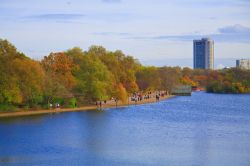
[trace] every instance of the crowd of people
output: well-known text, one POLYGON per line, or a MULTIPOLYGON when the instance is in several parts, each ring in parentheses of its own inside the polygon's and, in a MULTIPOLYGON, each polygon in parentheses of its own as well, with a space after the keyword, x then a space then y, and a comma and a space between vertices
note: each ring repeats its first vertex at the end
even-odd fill
MULTIPOLYGON (((128 104, 130 101, 135 103, 140 102, 144 100, 148 100, 154 98, 155 98, 155 101, 159 101, 161 97, 165 97, 163 96, 168 95, 166 91, 153 91, 155 92, 150 91, 145 93, 141 92, 136 92, 131 95, 128 99, 128 104)), ((119 99, 113 97, 109 100, 104 100, 96 101, 95 104, 97 108, 101 109, 104 105, 108 104, 112 104, 115 103, 117 107, 119 99)), ((55 108, 56 110, 61 108, 59 103, 57 103, 54 105, 50 104, 50 109, 55 108)))
POLYGON ((160 97, 165 97, 163 96, 167 95, 166 91, 158 91, 152 92, 150 91, 146 93, 141 92, 133 93, 131 97, 130 96, 130 101, 134 101, 135 103, 143 100, 147 100, 151 98, 155 98, 157 102, 158 101, 160 100, 160 97))

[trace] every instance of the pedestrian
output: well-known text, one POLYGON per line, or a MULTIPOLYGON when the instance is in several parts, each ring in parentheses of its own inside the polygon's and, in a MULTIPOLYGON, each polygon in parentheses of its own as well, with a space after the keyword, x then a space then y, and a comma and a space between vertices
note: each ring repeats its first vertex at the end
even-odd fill
POLYGON ((118 100, 119 99, 115 98, 116 108, 118 105, 118 100))
POLYGON ((159 101, 159 95, 157 93, 156 97, 156 101, 159 101))

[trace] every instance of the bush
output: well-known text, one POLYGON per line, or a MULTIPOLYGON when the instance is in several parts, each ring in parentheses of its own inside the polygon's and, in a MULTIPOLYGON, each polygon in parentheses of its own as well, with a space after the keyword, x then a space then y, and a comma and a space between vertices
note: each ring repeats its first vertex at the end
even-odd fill
POLYGON ((16 111, 17 109, 17 107, 13 105, 5 104, 0 104, 0 111, 16 111))
POLYGON ((76 108, 77 99, 76 98, 72 98, 68 100, 68 103, 67 107, 70 108, 76 108))
POLYGON ((65 102, 64 99, 60 98, 56 98, 53 103, 56 104, 60 104, 60 106, 64 105, 65 102))

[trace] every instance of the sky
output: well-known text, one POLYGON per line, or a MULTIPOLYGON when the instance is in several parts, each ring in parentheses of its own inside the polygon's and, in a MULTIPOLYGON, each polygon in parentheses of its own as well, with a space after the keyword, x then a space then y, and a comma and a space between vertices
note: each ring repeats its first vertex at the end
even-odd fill
POLYGON ((193 40, 205 37, 209 37, 213 39, 215 43, 215 67, 231 66, 235 66, 235 59, 250 58, 250 0, 160 0, 54 0, 0 0, 0 38, 8 40, 16 46, 18 50, 24 53, 31 58, 39 60, 51 52, 63 51, 76 46, 86 50, 92 45, 100 45, 111 51, 117 50, 122 50, 125 54, 134 56, 143 64, 161 66, 165 65, 174 66, 185 66, 192 67, 193 47, 193 40))

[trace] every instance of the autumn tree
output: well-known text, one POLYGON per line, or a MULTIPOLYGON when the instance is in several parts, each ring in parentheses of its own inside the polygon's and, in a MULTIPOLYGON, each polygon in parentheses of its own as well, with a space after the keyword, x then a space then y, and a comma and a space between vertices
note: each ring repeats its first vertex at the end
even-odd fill
MULTIPOLYGON (((109 71, 111 72, 115 79, 116 85, 118 85, 121 83, 126 90, 127 92, 132 93, 138 91, 138 86, 136 82, 135 72, 139 69, 140 65, 138 61, 136 60, 131 56, 126 56, 122 51, 118 50, 114 52, 104 51, 102 48, 102 53, 100 53, 100 49, 99 48, 98 56, 102 62, 106 65, 109 71)), ((93 47, 92 46, 90 53, 96 52, 98 51, 93 51, 93 47)))
POLYGON ((139 69, 136 74, 137 82, 137 83, 141 91, 142 90, 146 91, 149 90, 159 90, 161 85, 161 79, 158 71, 156 67, 152 66, 148 67, 144 67, 144 66, 139 69))
POLYGON ((197 83, 195 82, 191 79, 189 79, 191 78, 187 76, 183 76, 180 81, 183 85, 197 86, 197 83))
POLYGON ((14 71, 15 75, 16 75, 18 87, 19 87, 21 92, 22 92, 22 96, 23 102, 28 104, 31 107, 40 103, 42 103, 43 99, 44 82, 45 74, 43 70, 41 65, 36 61, 32 60, 28 58, 17 58, 13 61, 14 71))
POLYGON ((13 104, 23 105, 27 104, 31 106, 40 102, 42 102, 44 73, 39 63, 39 62, 33 60, 27 57, 22 53, 18 52, 15 47, 6 40, 0 40, 0 80, 0 103, 4 103, 13 104))
POLYGON ((159 70, 159 73, 161 81, 161 89, 165 90, 169 92, 171 92, 175 86, 179 85, 180 83, 181 74, 181 70, 180 67, 161 67, 157 70, 159 70))
POLYGON ((21 103, 22 101, 22 94, 20 88, 18 87, 17 80, 15 73, 12 67, 13 65, 13 61, 15 58, 20 56, 20 53, 18 53, 15 47, 10 43, 6 40, 4 40, 0 39, 0 103, 5 104, 21 103))
POLYGON ((54 102, 53 101, 53 99, 58 98, 64 98, 73 97, 73 96, 71 92, 76 83, 76 81, 73 75, 73 71, 76 66, 75 65, 72 60, 69 56, 62 52, 58 52, 60 53, 52 53, 48 56, 45 56, 41 63, 46 74, 45 81, 45 87, 44 94, 48 103, 54 102))

